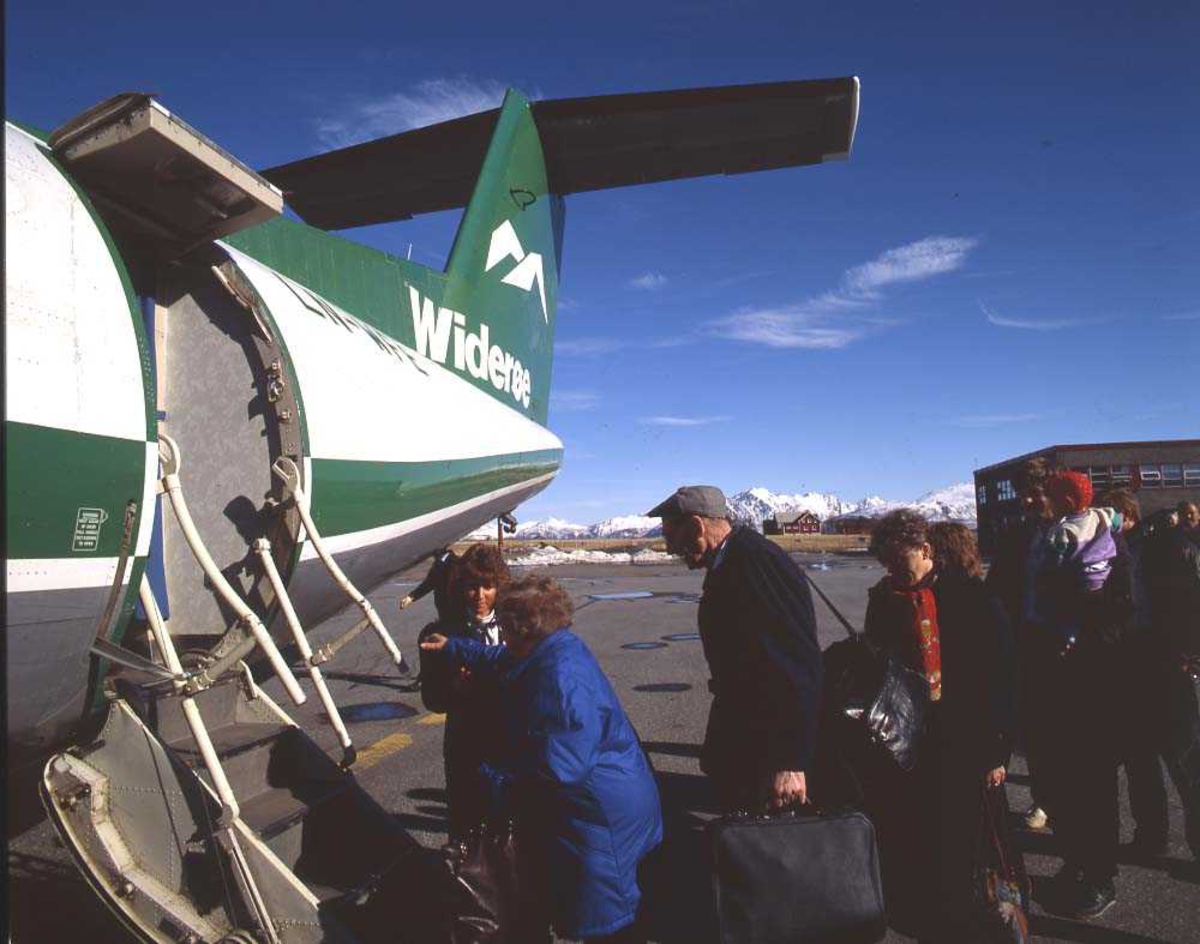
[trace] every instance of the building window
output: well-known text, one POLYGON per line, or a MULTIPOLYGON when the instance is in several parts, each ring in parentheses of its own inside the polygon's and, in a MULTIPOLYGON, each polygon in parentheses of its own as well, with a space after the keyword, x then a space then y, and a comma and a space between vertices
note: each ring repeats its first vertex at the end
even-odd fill
POLYGON ((1144 464, 1139 466, 1139 475, 1142 488, 1151 489, 1156 489, 1161 487, 1161 475, 1157 465, 1146 465, 1144 464))
POLYGON ((1091 466, 1089 473, 1090 481, 1094 487, 1100 489, 1107 488, 1111 483, 1109 466, 1091 466))
POLYGON ((1001 501, 1015 499, 1016 493, 1010 480, 1000 480, 997 484, 997 500, 1001 501))
POLYGON ((1184 488, 1200 488, 1200 463, 1188 463, 1183 466, 1184 484, 1184 488))
POLYGON ((982 507, 987 504, 987 490, 985 485, 979 485, 977 491, 977 501, 979 506, 982 507))
POLYGON ((1173 464, 1163 464, 1161 468, 1162 472, 1162 483, 1164 488, 1183 488, 1183 469, 1181 464, 1175 463, 1173 464))
POLYGON ((1113 465, 1110 470, 1111 474, 1111 483, 1113 487, 1128 487, 1132 481, 1132 468, 1128 465, 1113 465))

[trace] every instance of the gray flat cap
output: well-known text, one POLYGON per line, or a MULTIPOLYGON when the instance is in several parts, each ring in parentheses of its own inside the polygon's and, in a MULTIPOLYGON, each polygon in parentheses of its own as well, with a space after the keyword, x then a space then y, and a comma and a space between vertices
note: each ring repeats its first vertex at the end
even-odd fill
POLYGON ((728 516, 728 509, 726 499, 722 491, 714 486, 696 485, 679 487, 673 494, 645 514, 649 517, 667 518, 694 515, 710 518, 724 518, 728 516))

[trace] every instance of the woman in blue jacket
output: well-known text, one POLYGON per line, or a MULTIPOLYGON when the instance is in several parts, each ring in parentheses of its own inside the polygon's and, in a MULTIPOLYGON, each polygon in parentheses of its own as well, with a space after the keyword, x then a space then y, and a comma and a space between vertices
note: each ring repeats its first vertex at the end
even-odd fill
POLYGON ((433 635, 421 644, 423 649, 439 651, 476 673, 494 673, 499 680, 509 742, 504 765, 484 767, 494 810, 524 814, 522 825, 543 860, 553 923, 558 935, 596 941, 627 932, 635 920, 640 894, 637 882, 638 862, 662 840, 661 806, 651 770, 633 729, 605 675, 583 641, 568 628, 574 610, 568 596, 551 578, 532 577, 510 583, 497 599, 496 610, 506 647, 487 646, 473 639, 433 635))

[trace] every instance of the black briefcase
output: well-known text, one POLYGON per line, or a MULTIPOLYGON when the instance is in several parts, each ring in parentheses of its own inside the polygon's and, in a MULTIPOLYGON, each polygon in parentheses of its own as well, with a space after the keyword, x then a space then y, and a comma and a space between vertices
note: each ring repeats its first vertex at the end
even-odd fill
POLYGON ((867 816, 857 811, 832 814, 791 813, 769 816, 729 816, 712 825, 713 880, 720 944, 868 944, 881 940, 887 930, 875 830, 867 816))

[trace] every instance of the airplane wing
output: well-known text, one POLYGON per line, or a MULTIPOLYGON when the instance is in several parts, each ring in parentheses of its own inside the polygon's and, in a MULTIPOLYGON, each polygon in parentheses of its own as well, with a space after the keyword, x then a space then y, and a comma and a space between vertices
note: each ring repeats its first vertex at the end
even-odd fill
MULTIPOLYGON (((530 105, 542 144, 552 193, 564 194, 716 174, 736 174, 848 158, 858 118, 859 82, 856 77, 538 101, 530 105)), ((262 171, 263 176, 286 192, 289 204, 306 222, 324 229, 339 229, 405 219, 420 214, 464 206, 469 200, 500 110, 495 109, 311 157, 262 171)))

